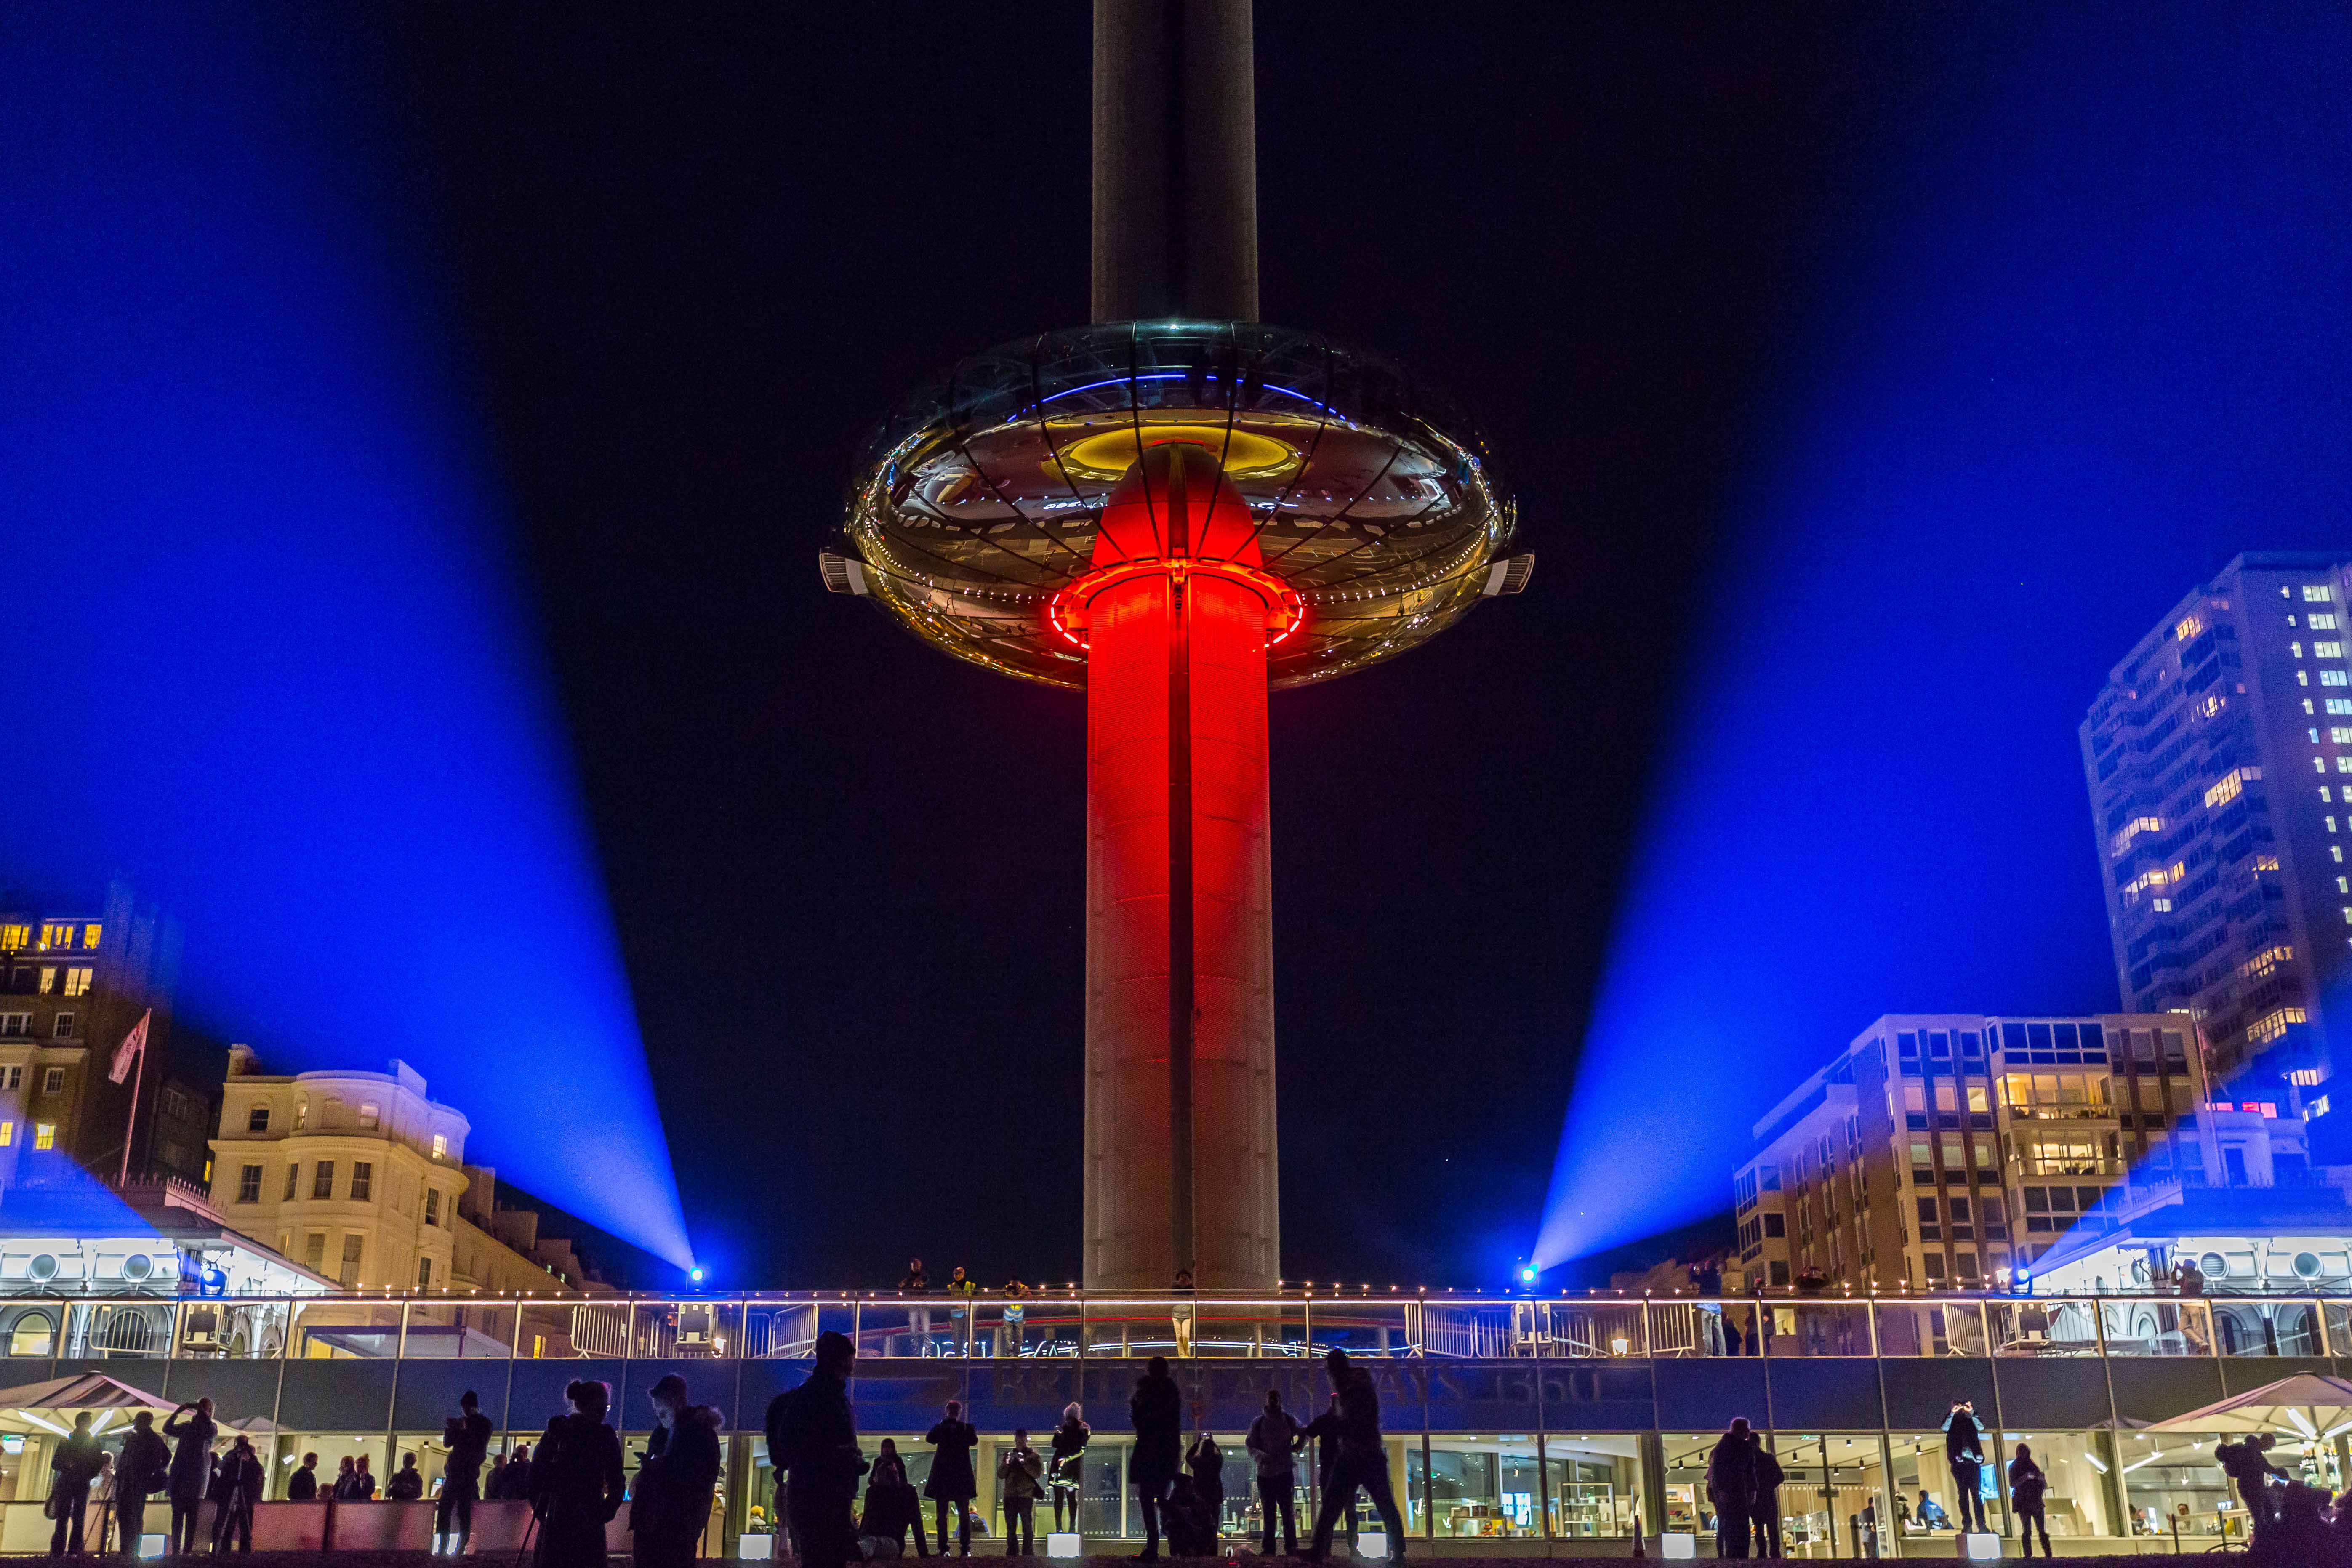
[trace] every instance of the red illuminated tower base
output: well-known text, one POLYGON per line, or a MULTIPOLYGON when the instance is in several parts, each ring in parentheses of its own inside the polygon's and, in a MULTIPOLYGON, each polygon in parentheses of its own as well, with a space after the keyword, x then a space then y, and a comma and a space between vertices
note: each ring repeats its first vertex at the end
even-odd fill
POLYGON ((1062 595, 1056 616, 1087 647, 1088 752, 1086 1278, 1092 1289, 1163 1290, 1184 1270, 1201 1289, 1271 1289, 1278 1274, 1267 758, 1267 644, 1297 625, 1297 597, 1260 569, 1250 514, 1223 481, 1215 452, 1193 444, 1151 447, 1109 499, 1089 572, 1062 595))

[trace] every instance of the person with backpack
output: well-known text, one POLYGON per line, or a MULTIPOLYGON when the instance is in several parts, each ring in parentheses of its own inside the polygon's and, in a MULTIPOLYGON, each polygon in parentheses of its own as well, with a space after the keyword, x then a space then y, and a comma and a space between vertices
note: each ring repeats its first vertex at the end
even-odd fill
POLYGON ((1277 1511, 1286 1555, 1296 1555, 1296 1452, 1303 1441, 1300 1426, 1282 1405, 1278 1390, 1268 1389, 1264 1408, 1247 1430, 1244 1446, 1253 1461, 1262 1515, 1261 1556, 1274 1556, 1277 1511))
POLYGON ((2039 1529, 2044 1559, 2053 1555, 2046 1522, 2044 1499, 2047 1482, 2045 1474, 2032 1458, 2029 1445, 2019 1442, 2008 1471, 2011 1507, 2017 1518, 2024 1557, 2031 1558, 2033 1531, 2039 1529))
POLYGON ((1946 1437, 1946 1458, 1958 1492, 1958 1527, 1961 1531, 1988 1532, 1981 1489, 1984 1458, 1980 1428, 1975 1418, 1971 1401, 1955 1402, 1942 1429, 1946 1437))
POLYGON ((125 1439, 117 1466, 115 1505, 121 1551, 136 1556, 144 1532, 144 1511, 148 1497, 165 1489, 172 1464, 172 1451, 164 1437, 154 1431, 152 1412, 142 1409, 133 1415, 131 1430, 125 1439))
POLYGON ((1764 1441, 1761 1434, 1750 1434, 1756 1447, 1756 1492, 1750 1515, 1756 1557, 1778 1559, 1784 1556, 1779 1489, 1785 1480, 1785 1471, 1769 1444, 1764 1441))
POLYGON ((86 1411, 76 1415, 72 1433, 57 1446, 50 1462, 51 1478, 47 1507, 47 1515, 54 1521, 50 1555, 80 1554, 84 1547, 85 1517, 91 1483, 103 1465, 104 1452, 91 1431, 92 1416, 86 1411))

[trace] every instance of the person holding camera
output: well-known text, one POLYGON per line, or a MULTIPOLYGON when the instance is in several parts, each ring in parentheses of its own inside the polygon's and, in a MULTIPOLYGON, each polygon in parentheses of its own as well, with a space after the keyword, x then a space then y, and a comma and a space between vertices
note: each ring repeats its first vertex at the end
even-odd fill
POLYGON ((447 1451, 443 1472, 443 1483, 436 1508, 436 1531, 440 1550, 463 1554, 470 1540, 474 1505, 480 1498, 480 1474, 492 1436, 492 1423, 479 1412, 478 1394, 469 1389, 461 1395, 459 1414, 445 1421, 445 1442, 447 1451), (454 1545, 450 1540, 453 1524, 456 1531, 454 1545))
POLYGON ((1959 1530, 1981 1533, 1988 1532, 1982 1496, 1982 1468, 1985 1461, 1980 1428, 1974 1415, 1972 1401, 1955 1401, 1943 1428, 1947 1439, 1946 1458, 1958 1494, 1959 1530))
POLYGON ((169 1467, 168 1486, 171 1500, 171 1522, 166 1549, 169 1554, 193 1553, 197 1548, 198 1516, 213 1480, 214 1447, 218 1427, 213 1417, 213 1403, 208 1397, 180 1405, 164 1425, 163 1436, 178 1440, 169 1467))
POLYGON ((637 1568, 684 1568, 695 1559, 697 1543, 707 1527, 722 1461, 719 1433, 721 1418, 717 1409, 690 1404, 685 1379, 674 1373, 658 1379, 648 1392, 657 1417, 633 1491, 633 1549, 637 1568))

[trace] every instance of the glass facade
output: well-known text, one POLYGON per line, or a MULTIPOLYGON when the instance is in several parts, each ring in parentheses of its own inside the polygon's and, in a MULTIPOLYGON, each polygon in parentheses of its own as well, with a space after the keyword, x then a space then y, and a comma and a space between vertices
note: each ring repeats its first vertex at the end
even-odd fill
MULTIPOLYGON (((1192 1415, 1224 1449, 1224 1530, 1236 1541, 1263 1526, 1243 1437, 1270 1388, 1302 1419, 1325 1407, 1322 1352, 1344 1346, 1373 1375, 1381 1398, 1392 1485, 1409 1532, 1451 1552, 1516 1542, 1613 1542, 1670 1530, 1713 1535, 1704 1463, 1726 1422, 1741 1415, 1766 1436, 1783 1470, 1779 1526, 1789 1556, 1948 1555, 1961 1505, 1939 1427, 1952 1400, 1974 1401, 1999 1474, 2021 1441, 2045 1469, 2051 1534, 2087 1542, 2172 1532, 2212 1545, 2233 1523, 2208 1436, 2159 1434, 2151 1426, 2305 1369, 2352 1373, 2352 1302, 2315 1298, 1773 1299, 1112 1298, 1061 1293, 1017 1300, 896 1296, 481 1300, 351 1299, 101 1301, 0 1298, 1 1385, 18 1391, 83 1371, 103 1371, 169 1405, 208 1394, 227 1427, 257 1435, 276 1499, 306 1452, 330 1480, 342 1458, 366 1458, 381 1486, 413 1454, 430 1488, 443 1465, 443 1423, 471 1389, 499 1432, 494 1455, 535 1439, 574 1376, 604 1380, 633 1464, 652 1421, 646 1391, 673 1371, 723 1415, 728 1467, 714 1520, 727 1549, 772 1525, 775 1496, 761 1435, 769 1402, 804 1377, 817 1332, 838 1328, 860 1345, 853 1400, 867 1451, 892 1437, 919 1488, 931 1460, 923 1436, 953 1397, 982 1429, 975 1538, 1002 1540, 994 1465, 1019 1426, 1041 1442, 1072 1402, 1096 1425, 1076 1505, 1086 1535, 1131 1538, 1139 1523, 1127 1482, 1127 1398, 1145 1356, 1171 1355, 1192 1415)), ((0 1542, 37 1519, 47 1430, 0 1409, 0 1542)), ((2284 1433, 2273 1460, 2334 1487, 2345 1478, 2339 1442, 2303 1443, 2284 1433)), ((1321 1500, 1312 1452, 1298 1473, 1301 1530, 1321 1500)), ((2011 1528, 1998 1481, 1983 1501, 1996 1527, 2011 1528)), ((1376 1522, 1360 1498, 1353 1529, 1376 1522)))

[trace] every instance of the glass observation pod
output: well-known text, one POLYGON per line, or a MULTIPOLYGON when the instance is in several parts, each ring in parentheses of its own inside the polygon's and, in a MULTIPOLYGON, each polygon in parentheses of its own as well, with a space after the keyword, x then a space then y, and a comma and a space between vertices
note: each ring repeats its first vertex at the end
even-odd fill
MULTIPOLYGON (((931 1456, 922 1437, 953 1397, 981 1430, 974 1532, 997 1549, 1003 1522, 992 1478, 1018 1431, 1039 1442, 1076 1403, 1095 1426, 1067 1514, 1096 1542, 1137 1533, 1125 1401, 1146 1356, 1170 1356, 1192 1423, 1218 1438, 1227 1466, 1223 1528, 1236 1541, 1262 1527, 1241 1438, 1270 1391, 1301 1416, 1322 1410, 1328 1390, 1321 1353, 1344 1348, 1375 1377, 1403 1526, 1439 1554, 1492 1552, 1498 1542, 1586 1542, 1622 1553, 1634 1535, 1711 1533, 1704 1458, 1728 1420, 1747 1417, 1781 1459, 1783 1541, 1790 1556, 1949 1556, 1958 1504, 1941 1426, 1954 1401, 1973 1401, 1991 1456, 2028 1442, 2048 1475, 2051 1532, 2084 1550, 2200 1549, 2232 1541, 2242 1520, 2195 1413, 2307 1372, 2352 1373, 2352 1298, 2220 1296, 1775 1298, 1484 1297, 1317 1290, 1260 1297, 1040 1293, 969 1298, 885 1292, 603 1297, 0 1298, 0 1550, 39 1551, 51 1526, 40 1514, 52 1446, 87 1409, 112 1441, 142 1404, 162 1417, 184 1401, 212 1397, 225 1433, 251 1437, 270 1475, 258 1543, 317 1548, 323 1506, 282 1500, 310 1454, 327 1475, 364 1458, 381 1483, 413 1462, 431 1495, 460 1394, 476 1393, 501 1458, 535 1441, 575 1378, 604 1382, 632 1468, 651 1428, 650 1387, 673 1373, 719 1415, 725 1468, 704 1548, 709 1555, 774 1555, 775 1484, 761 1434, 771 1401, 806 1377, 819 1334, 838 1331, 858 1346, 851 1398, 866 1451, 892 1439, 919 1487, 931 1456)), ((2273 1462, 2332 1488, 2352 1477, 2352 1409, 2280 1429, 2273 1462)), ((334 1549, 432 1545, 428 1504, 338 1505, 334 1549)), ((483 1505, 477 1549, 514 1550, 529 1522, 527 1504, 483 1505)), ((1318 1479, 1301 1465, 1302 1511, 1311 1517, 1318 1479)), ((1986 1511, 2005 1529, 2005 1501, 1996 1488, 1986 1511)))
POLYGON ((851 490, 838 555, 826 558, 828 584, 868 596, 900 625, 960 658, 1007 674, 1076 689, 1086 684, 1085 587, 1116 554, 1097 550, 1106 500, 1150 447, 1181 444, 1215 457, 1221 484, 1245 507, 1249 524, 1188 545, 1160 542, 1171 558, 1263 580, 1268 602, 1268 680, 1275 689, 1320 679, 1387 658, 1451 626, 1484 596, 1523 587, 1532 557, 1506 560, 1517 522, 1485 440, 1454 402, 1388 361, 1311 334, 1248 322, 1118 322, 1039 334, 969 357, 904 400, 870 439, 851 490))

